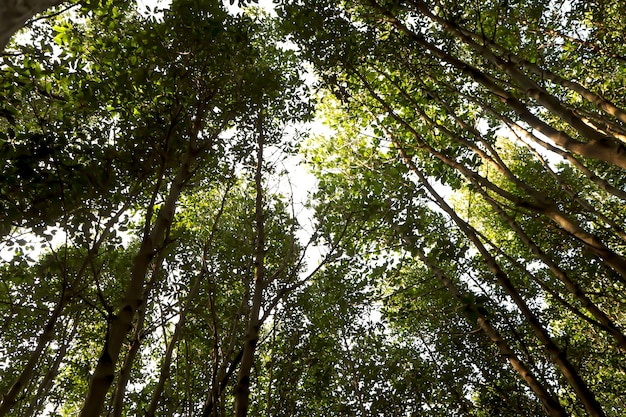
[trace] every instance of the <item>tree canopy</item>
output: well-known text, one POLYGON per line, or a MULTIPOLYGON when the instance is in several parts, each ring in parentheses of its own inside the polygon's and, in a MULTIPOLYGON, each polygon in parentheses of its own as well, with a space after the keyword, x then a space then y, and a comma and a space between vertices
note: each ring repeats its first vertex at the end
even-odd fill
POLYGON ((491 1, 469 4, 443 0, 279 0, 268 11, 249 1, 176 0, 156 6, 109 0, 62 3, 52 1, 27 8, 6 3, 4 42, 20 26, 25 26, 0 55, 0 416, 7 416, 437 416, 623 416, 626 412, 626 124, 626 6, 615 0, 549 2, 491 1))

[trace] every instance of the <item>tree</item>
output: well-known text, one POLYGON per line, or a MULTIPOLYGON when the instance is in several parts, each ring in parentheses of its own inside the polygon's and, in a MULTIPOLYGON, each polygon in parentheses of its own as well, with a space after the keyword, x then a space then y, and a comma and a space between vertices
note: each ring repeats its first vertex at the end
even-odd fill
MULTIPOLYGON (((304 117, 309 107, 296 96, 298 76, 288 54, 255 33, 262 17, 251 15, 230 16, 217 2, 179 2, 174 2, 162 20, 142 18, 131 8, 121 8, 112 3, 82 9, 74 16, 63 17, 35 29, 33 43, 53 39, 62 53, 25 46, 23 53, 5 57, 4 71, 6 91, 16 91, 16 99, 6 108, 4 146, 13 157, 4 166, 8 180, 2 194, 9 209, 4 223, 7 242, 14 245, 13 234, 33 231, 49 240, 54 227, 67 237, 66 242, 86 254, 78 280, 96 291, 96 311, 87 344, 70 351, 69 360, 92 358, 100 344, 99 360, 89 378, 89 385, 79 384, 66 401, 54 405, 70 413, 81 409, 81 415, 99 415, 107 403, 107 393, 115 381, 118 398, 110 397, 110 406, 117 415, 141 340, 153 333, 143 328, 154 322, 154 314, 161 313, 164 337, 169 337, 166 324, 170 321, 165 294, 152 292, 162 287, 163 265, 175 242, 172 238, 176 208, 182 196, 198 187, 215 187, 247 160, 251 150, 248 126, 254 126, 258 115, 264 108, 275 125, 304 117), (121 250, 116 232, 129 232, 128 225, 118 220, 133 213, 141 219, 133 229, 135 253, 116 274, 101 274, 111 267, 104 250, 121 250), (44 214, 34 203, 42 199, 40 193, 56 196, 60 208, 44 214), (44 153, 32 149, 33 139, 45 138, 44 153), (81 397, 80 388, 87 389, 82 407, 73 400, 81 397), (134 343, 128 351, 125 346, 133 326, 134 343), (129 359, 120 375, 121 358, 129 359), (72 181, 76 177, 87 185, 72 181), (25 107, 20 113, 15 106, 25 107)), ((65 282, 56 307, 40 334, 38 344, 1 406, 4 414, 16 406, 19 393, 27 388, 35 369, 46 369, 41 360, 43 350, 54 338, 56 323, 71 314, 68 301, 77 297, 86 298, 84 291, 67 291, 65 282)), ((167 351, 161 375, 165 375, 193 298, 190 294, 186 307, 180 309, 179 322, 167 351)), ((159 382, 153 396, 152 414, 164 389, 159 382)), ((70 365, 61 367, 63 376, 74 371, 70 365)), ((61 347, 73 342, 69 339, 58 341, 61 347)), ((272 127, 272 143, 279 138, 272 127)), ((13 297, 13 288, 6 297, 13 297)))
MULTIPOLYGON (((330 195, 338 189, 350 190, 338 200, 376 212, 394 232, 389 238, 421 261, 443 284, 481 330, 510 362, 550 415, 564 415, 582 407, 591 415, 604 415, 620 406, 595 385, 595 377, 582 366, 561 337, 555 338, 552 330, 561 313, 584 321, 586 327, 606 333, 598 343, 617 356, 624 347, 623 322, 605 306, 605 293, 613 294, 613 285, 622 288, 624 276, 623 213, 613 209, 623 204, 623 189, 617 185, 623 175, 620 96, 603 96, 588 85, 605 74, 588 72, 583 83, 571 79, 571 73, 582 65, 579 55, 563 54, 562 43, 553 42, 546 27, 561 25, 550 5, 535 3, 509 9, 463 8, 448 3, 351 1, 335 5, 320 1, 301 8, 285 1, 282 10, 289 29, 320 73, 323 82, 347 109, 336 117, 347 120, 336 124, 355 140, 329 151, 333 162, 329 165, 324 158, 315 159, 324 177, 337 175, 330 195), (440 228, 463 237, 441 236, 443 251, 435 251, 430 233, 440 234, 425 224, 434 220, 419 214, 422 206, 435 206, 445 221, 440 228), (515 308, 499 312, 501 325, 480 309, 493 297, 515 308), (388 171, 384 164, 398 165, 407 172, 392 185, 381 186, 378 178, 388 171), (469 279, 485 291, 481 300, 461 289, 469 279), (544 351, 550 359, 533 356, 520 368, 522 352, 544 351), (462 190, 463 197, 455 207, 443 194, 462 190), (554 396, 557 385, 581 403, 570 404, 570 398, 554 396), (375 201, 378 189, 395 190, 379 201, 375 201), (399 196, 395 191, 408 182, 414 188, 399 196), (504 228, 495 233, 485 225, 498 223, 504 228), (450 273, 442 258, 456 260, 450 273), (454 253, 454 247, 471 247, 470 252, 454 253), (354 180, 370 182, 355 191, 354 180), (522 327, 508 337, 505 328, 522 327), (545 378, 529 378, 529 369, 545 378), (534 44, 548 45, 536 54, 534 44), (363 140, 367 151, 354 147, 363 140), (591 269, 579 267, 591 261, 591 269), (313 24, 298 25, 302 19, 313 24)), ((598 53, 592 57, 603 61, 607 56, 598 53)))
POLYGON ((306 415, 575 416, 620 416, 624 414, 626 239, 625 223, 626 113, 621 86, 624 78, 623 6, 614 1, 570 2, 566 11, 549 2, 487 2, 347 0, 280 1, 275 19, 252 7, 232 13, 221 1, 177 0, 156 14, 144 17, 131 2, 80 2, 28 23, 28 35, 11 43, 0 64, 0 150, 0 243, 5 261, 0 267, 1 415, 204 415, 306 415), (298 207, 277 183, 283 174, 275 155, 291 156, 301 144, 302 156, 318 181, 306 209, 314 223, 307 229, 298 207), (293 125, 310 120, 312 95, 302 79, 307 64, 316 73, 319 116, 332 131, 327 138, 315 133, 304 143, 290 133, 293 125))
POLYGON ((62 0, 42 0, 25 4, 19 1, 13 0, 4 2, 0 11, 0 25, 3 29, 0 33, 0 50, 4 50, 11 37, 18 29, 22 28, 27 21, 35 15, 44 11, 63 2, 62 0))

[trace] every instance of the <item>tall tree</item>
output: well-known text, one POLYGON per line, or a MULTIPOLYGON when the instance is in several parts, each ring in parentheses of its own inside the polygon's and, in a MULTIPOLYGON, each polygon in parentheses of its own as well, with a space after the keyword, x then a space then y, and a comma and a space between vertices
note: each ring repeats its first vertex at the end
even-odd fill
POLYGON ((26 22, 35 15, 44 11, 54 6, 61 4, 64 0, 41 0, 27 3, 17 0, 4 1, 0 9, 0 26, 2 29, 0 32, 0 51, 4 50, 12 35, 18 30, 23 27, 26 22))
MULTIPOLYGON (((17 93, 6 103, 2 145, 10 158, 2 167, 7 175, 1 191, 4 205, 3 234, 19 255, 31 245, 14 236, 31 232, 51 241, 55 232, 67 236, 65 243, 87 253, 77 280, 95 292, 97 315, 90 317, 90 343, 67 353, 70 361, 93 357, 100 343, 99 358, 91 377, 80 415, 100 415, 110 389, 117 378, 118 399, 110 401, 117 414, 135 354, 125 348, 130 329, 135 325, 133 350, 140 348, 142 338, 150 338, 155 330, 143 329, 146 314, 151 314, 147 322, 152 325, 160 307, 164 337, 168 338, 166 296, 154 291, 162 288, 163 264, 171 247, 176 208, 183 194, 199 186, 216 187, 249 157, 247 126, 253 126, 262 107, 271 110, 271 117, 281 123, 306 117, 308 106, 298 96, 299 76, 292 59, 270 40, 274 34, 260 35, 261 14, 231 16, 220 2, 175 1, 161 19, 140 17, 133 7, 119 7, 112 2, 85 8, 34 27, 32 45, 25 45, 19 54, 4 56, 3 75, 5 94, 17 93), (120 250, 120 234, 133 236, 135 254, 117 275, 101 273, 109 268, 106 252, 120 250), (129 230, 126 218, 134 213, 139 224, 129 230), (120 378, 119 370, 123 356, 129 359, 120 378), (60 52, 44 45, 53 40, 60 52)), ((24 366, 16 360, 12 369, 19 373, 12 389, 7 385, 1 411, 5 413, 15 406, 18 393, 27 389, 34 372, 44 352, 56 331, 56 323, 71 313, 68 300, 78 297, 93 302, 87 294, 68 288, 74 281, 65 280, 49 321, 44 326, 37 346, 24 366)), ((66 402, 56 403, 69 412, 77 412, 75 402, 85 384, 79 384, 66 402)), ((14 288, 8 288, 6 299, 14 300, 14 288)), ((153 397, 157 405, 162 388, 156 388, 153 397)), ((60 340, 58 346, 64 346, 72 340, 60 340)), ((172 348, 176 345, 179 332, 172 339, 172 348)), ((69 364, 61 369, 75 372, 69 364)))
POLYGON ((626 281, 626 161, 626 106, 619 87, 624 80, 623 6, 618 1, 569 2, 567 8, 543 1, 467 4, 445 0, 279 1, 279 22, 255 8, 231 9, 222 1, 178 0, 150 15, 140 14, 133 2, 83 1, 28 24, 28 35, 9 44, 0 64, 0 255, 6 260, 0 267, 0 415, 322 415, 536 416, 620 416, 625 413, 626 281), (306 213, 284 196, 277 154, 291 154, 301 143, 289 140, 291 124, 309 120, 309 93, 302 79, 306 60, 318 78, 319 115, 330 128, 329 138, 312 134, 301 154, 317 178, 306 213), (314 216, 310 242, 299 241, 304 213, 314 216), (313 248, 322 254, 308 259, 313 248))
MULTIPOLYGON (((621 97, 593 87, 594 80, 605 79, 605 73, 588 71, 582 82, 571 75, 586 64, 586 55, 567 54, 548 28, 562 25, 560 12, 542 1, 504 9, 490 3, 465 8, 448 2, 381 2, 373 1, 311 2, 304 7, 283 1, 285 27, 302 47, 304 55, 314 63, 322 81, 340 101, 347 113, 336 115, 351 125, 334 122, 345 134, 364 139, 371 149, 363 155, 348 156, 354 143, 332 149, 339 155, 313 160, 322 167, 320 175, 332 175, 341 169, 337 186, 350 190, 344 197, 381 214, 396 232, 397 244, 414 253, 436 276, 447 277, 442 259, 431 259, 432 247, 420 235, 432 230, 415 217, 421 204, 435 205, 451 227, 474 252, 453 255, 446 251, 441 256, 456 259, 455 269, 467 269, 467 260, 474 259, 468 272, 489 297, 503 298, 516 312, 501 312, 504 321, 524 323, 524 332, 512 335, 520 346, 511 345, 503 329, 480 327, 507 357, 522 379, 530 374, 526 363, 522 369, 515 349, 536 351, 541 346, 551 360, 532 358, 536 374, 554 366, 560 374, 555 380, 525 379, 549 415, 564 415, 581 406, 591 415, 605 415, 619 406, 577 362, 579 358, 551 332, 560 311, 584 321, 591 331, 604 331, 601 344, 617 356, 624 348, 623 321, 606 306, 605 295, 624 284, 623 212, 616 208, 623 205, 623 109, 621 97), (383 189, 398 189, 407 181, 414 185, 408 197, 387 194, 390 203, 374 202, 379 180, 370 180, 384 167, 376 159, 404 167, 405 177, 383 189), (553 384, 567 387, 580 405, 572 405, 564 396, 555 400, 553 384), (371 183, 358 194, 349 178, 367 178, 371 183), (456 204, 442 195, 462 189, 465 197, 456 204), (572 258, 579 265, 593 258, 591 269, 570 268, 572 258), (504 227, 497 234, 484 226, 496 221, 504 227), (547 229, 561 243, 555 247, 543 232, 547 229), (363 173, 350 174, 361 163, 363 173), (312 24, 300 25, 301 18, 312 24), (589 190, 583 195, 573 190, 589 190)), ((470 293, 468 302, 451 279, 441 283, 486 324, 470 293)), ((460 244, 450 237, 441 237, 450 248, 460 244)), ((592 58, 603 62, 608 56, 597 51, 592 58)), ((575 21, 582 33, 589 20, 575 21)), ((621 305, 623 296, 610 297, 621 305)), ((620 74, 610 81, 619 84, 620 74)), ((571 25, 562 31, 573 33, 571 25)))

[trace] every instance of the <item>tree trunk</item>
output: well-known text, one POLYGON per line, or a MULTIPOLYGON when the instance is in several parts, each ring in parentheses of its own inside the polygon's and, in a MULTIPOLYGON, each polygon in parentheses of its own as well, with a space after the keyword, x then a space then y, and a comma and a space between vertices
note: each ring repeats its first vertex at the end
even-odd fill
POLYGON ((115 369, 123 343, 132 326, 136 311, 143 303, 144 284, 146 275, 155 253, 159 248, 173 220, 177 202, 186 182, 192 177, 192 171, 191 166, 195 159, 195 153, 190 150, 186 154, 182 164, 172 184, 166 201, 159 213, 149 236, 143 239, 138 253, 134 259, 130 282, 120 308, 109 322, 104 348, 91 378, 88 392, 79 417, 91 417, 100 415, 106 395, 115 377, 115 369))
POLYGON ((262 179, 264 137, 263 130, 262 109, 258 119, 258 140, 257 163, 255 176, 256 198, 255 213, 256 233, 255 256, 254 285, 252 305, 249 315, 248 323, 242 352, 242 357, 238 375, 238 381, 234 391, 235 403, 235 417, 247 417, 250 387, 250 375, 254 360, 254 356, 261 326, 260 311, 263 300, 263 291, 266 285, 265 278, 265 223, 263 207, 263 196, 264 198, 262 179))
MULTIPOLYGON (((200 103, 196 109, 193 124, 189 132, 190 142, 186 152, 181 158, 181 162, 177 173, 171 184, 169 192, 157 216, 151 231, 144 236, 137 254, 134 258, 130 281, 118 312, 111 319, 107 329, 103 350, 91 378, 89 388, 79 417, 90 417, 100 415, 106 395, 115 377, 115 369, 124 340, 131 329, 136 312, 143 302, 145 279, 154 256, 161 246, 173 221, 177 203, 183 190, 194 173, 194 165, 212 146, 220 131, 212 133, 208 138, 204 139, 202 145, 197 145, 203 126, 203 119, 205 115, 205 103, 200 103)), ((224 127, 235 115, 235 111, 231 111, 224 115, 222 121, 224 127)))
MULTIPOLYGON (((487 161, 492 163, 506 178, 526 192, 530 198, 521 198, 501 188, 471 169, 442 152, 435 149, 426 142, 414 127, 392 110, 388 102, 376 92, 363 75, 354 69, 353 74, 360 78, 366 88, 375 100, 380 103, 387 113, 409 131, 418 142, 417 147, 426 151, 452 168, 458 171, 474 184, 483 186, 515 204, 521 207, 530 209, 549 218, 563 230, 584 244, 586 248, 599 257, 626 281, 626 259, 613 251, 609 248, 593 234, 587 232, 581 227, 569 216, 561 211, 553 200, 516 178, 504 164, 498 164, 488 158, 487 161)), ((405 152, 405 148, 392 138, 397 147, 405 152)), ((467 141, 460 140, 454 135, 452 139, 467 145, 467 141)))
POLYGON ((27 21, 35 15, 44 11, 49 8, 63 3, 66 0, 3 0, 0 4, 0 53, 3 51, 14 33, 23 27, 27 21))
MULTIPOLYGON (((547 414, 552 417, 568 417, 567 413, 560 404, 536 378, 530 369, 520 360, 515 352, 502 337, 499 333, 479 311, 475 305, 470 304, 466 306, 476 318, 480 328, 496 346, 502 355, 507 358, 512 367, 521 377, 537 397, 540 401, 547 414)), ((420 259, 444 285, 449 292, 458 300, 462 302, 463 296, 454 283, 446 274, 429 260, 421 248, 417 247, 417 253, 420 259)))
POLYGON ((66 333, 64 338, 62 339, 54 361, 52 365, 45 375, 43 379, 40 383, 34 397, 33 397, 25 414, 25 416, 35 416, 40 415, 44 399, 47 398, 48 394, 53 386, 54 378, 58 375, 61 364, 66 355, 68 347, 71 343, 76 333, 79 321, 78 315, 74 320, 70 331, 66 333))
POLYGON ((485 192, 483 197, 507 223, 520 239, 550 270, 557 279, 562 282, 567 290, 578 299, 583 307, 593 315, 604 328, 608 332, 614 337, 619 347, 626 351, 626 337, 605 312, 598 307, 582 290, 576 283, 572 281, 565 271, 563 270, 528 236, 517 222, 510 216, 490 197, 485 192))
POLYGON ((159 379, 153 393, 148 409, 146 410, 145 417, 154 417, 165 386, 166 381, 170 375, 170 369, 172 356, 182 330, 185 324, 187 315, 195 298, 199 291, 204 278, 207 273, 206 265, 203 258, 203 264, 200 273, 196 276, 194 281, 179 315, 179 319, 175 326, 175 330, 168 343, 165 356, 162 362, 159 379))
POLYGON ((48 344, 54 338, 54 332, 57 322, 70 298, 64 289, 56 306, 50 315, 33 351, 31 352, 28 360, 17 379, 3 398, 0 404, 0 417, 6 416, 17 402, 17 397, 28 384, 33 376, 33 372, 44 350, 48 344))
POLYGON ((145 300, 143 305, 140 307, 130 348, 127 353, 117 382, 112 400, 113 402, 112 417, 121 417, 123 412, 123 407, 127 384, 130 380, 132 368, 136 356, 139 351, 144 333, 144 329, 147 303, 151 291, 159 275, 162 262, 162 256, 160 252, 159 259, 154 266, 151 279, 146 288, 143 298, 145 300))
POLYGON ((417 0, 411 0, 410 3, 414 4, 421 13, 440 24, 462 41, 471 47, 482 56, 488 59, 493 63, 504 69, 508 73, 515 73, 516 78, 522 76, 537 86, 531 88, 539 88, 532 80, 515 67, 511 65, 506 66, 507 62, 493 53, 494 50, 506 58, 512 64, 523 67, 543 80, 547 80, 577 93, 599 109, 621 121, 626 123, 626 112, 608 100, 586 88, 575 81, 567 80, 556 74, 540 67, 536 64, 522 58, 511 51, 482 36, 468 30, 449 20, 444 19, 431 12, 425 2, 417 0))
POLYGON ((209 417, 212 415, 216 415, 217 410, 216 409, 219 400, 228 384, 228 382, 234 373, 242 358, 243 350, 240 350, 232 361, 229 366, 225 363, 220 368, 220 372, 215 381, 206 404, 203 409, 202 417, 209 417), (226 370, 226 365, 229 368, 226 370))
POLYGON ((518 307, 538 339, 549 353, 553 363, 557 366, 572 387, 590 415, 594 417, 604 417, 605 413, 593 394, 564 354, 553 341, 546 330, 515 288, 505 272, 501 268, 485 247, 469 225, 460 218, 427 181, 423 174, 404 153, 403 158, 410 166, 412 171, 418 176, 421 183, 435 200, 440 208, 446 212, 474 245, 494 275, 497 281, 518 307))
POLYGON ((612 141, 583 123, 578 123, 570 110, 562 109, 556 98, 539 90, 528 88, 526 93, 530 96, 546 105, 558 117, 571 124, 587 138, 589 142, 583 142, 576 140, 564 132, 558 130, 542 120, 530 111, 527 106, 517 99, 514 95, 500 87, 494 82, 493 78, 470 64, 452 56, 426 40, 423 36, 413 31, 401 22, 397 17, 373 0, 369 0, 369 4, 388 19, 397 29, 426 49, 435 56, 468 76, 483 86, 518 115, 523 120, 549 138, 556 144, 569 151, 583 157, 604 161, 626 170, 626 146, 621 143, 612 141))

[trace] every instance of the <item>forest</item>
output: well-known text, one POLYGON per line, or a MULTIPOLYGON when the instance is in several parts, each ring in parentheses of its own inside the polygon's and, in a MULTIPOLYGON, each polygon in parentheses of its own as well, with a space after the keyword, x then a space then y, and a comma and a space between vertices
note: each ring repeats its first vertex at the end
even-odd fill
POLYGON ((238 416, 621 417, 626 415, 626 3, 619 0, 273 0, 140 0, 7 0, 0 11, 0 417, 238 416))

